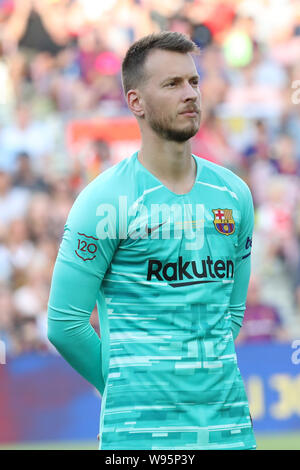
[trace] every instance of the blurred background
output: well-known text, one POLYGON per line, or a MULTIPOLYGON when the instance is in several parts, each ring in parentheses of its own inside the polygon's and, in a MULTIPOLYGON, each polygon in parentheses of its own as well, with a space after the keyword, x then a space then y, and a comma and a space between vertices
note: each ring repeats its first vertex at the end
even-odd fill
MULTIPOLYGON (((52 273, 66 218, 77 194, 98 174, 137 150, 140 142, 137 124, 127 108, 121 88, 121 62, 132 42, 149 33, 169 30, 182 32, 190 36, 202 50, 202 54, 194 58, 201 80, 203 107, 202 127, 191 142, 195 154, 231 169, 245 180, 251 188, 255 206, 255 232, 253 242, 252 277, 250 282, 244 324, 237 341, 238 362, 246 386, 259 449, 300 449, 300 115, 300 4, 299 0, 87 0, 0 0, 0 448, 96 448, 101 400, 97 392, 66 363, 47 340, 47 305, 52 273)), ((91 317, 91 323, 99 333, 96 308, 91 317)))

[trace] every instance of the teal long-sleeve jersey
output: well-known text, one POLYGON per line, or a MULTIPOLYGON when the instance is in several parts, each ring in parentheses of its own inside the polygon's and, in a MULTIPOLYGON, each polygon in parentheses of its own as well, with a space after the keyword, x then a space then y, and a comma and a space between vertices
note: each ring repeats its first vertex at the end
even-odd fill
POLYGON ((253 228, 253 204, 249 188, 239 177, 229 170, 193 155, 198 169, 195 182, 188 194, 178 195, 167 188, 138 161, 137 152, 98 176, 79 194, 68 216, 54 269, 48 305, 48 337, 63 357, 85 378, 97 388, 102 396, 99 449, 252 449, 256 446, 245 389, 238 366, 234 343, 243 319, 250 272, 251 244, 253 228), (96 304, 98 310, 101 340, 88 321, 96 304))

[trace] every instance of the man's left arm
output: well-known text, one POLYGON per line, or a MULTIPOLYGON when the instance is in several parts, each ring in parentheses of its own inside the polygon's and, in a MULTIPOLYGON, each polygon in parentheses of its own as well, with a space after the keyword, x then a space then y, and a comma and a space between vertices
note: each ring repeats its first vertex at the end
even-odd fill
POLYGON ((229 311, 231 315, 231 324, 234 340, 237 338, 243 321, 246 304, 247 293, 251 269, 251 255, 252 239, 254 223, 254 212, 252 196, 247 184, 243 183, 241 193, 240 191, 241 214, 240 228, 238 238, 238 242, 233 289, 231 294, 230 301, 229 311))

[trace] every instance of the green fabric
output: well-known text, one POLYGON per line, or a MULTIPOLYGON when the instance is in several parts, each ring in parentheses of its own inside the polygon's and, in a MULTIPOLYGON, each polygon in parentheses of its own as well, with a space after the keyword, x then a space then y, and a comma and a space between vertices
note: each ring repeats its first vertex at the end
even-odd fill
POLYGON ((255 443, 245 388, 238 368, 234 340, 242 324, 250 272, 250 257, 253 226, 253 206, 250 192, 246 184, 229 170, 196 157, 197 173, 195 184, 188 194, 178 195, 169 190, 139 162, 135 154, 97 177, 79 195, 70 211, 54 269, 48 307, 48 335, 50 340, 72 367, 99 390, 102 396, 99 449, 255 449, 255 443), (101 342, 88 321, 96 303, 99 317, 101 342))

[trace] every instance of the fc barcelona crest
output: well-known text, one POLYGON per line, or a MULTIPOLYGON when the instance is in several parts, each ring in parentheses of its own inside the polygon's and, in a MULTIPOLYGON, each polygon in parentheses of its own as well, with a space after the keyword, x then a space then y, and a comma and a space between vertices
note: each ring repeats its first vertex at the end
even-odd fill
POLYGON ((226 235, 230 235, 234 233, 235 229, 235 222, 232 215, 232 209, 213 209, 214 217, 214 224, 217 231, 222 234, 226 235))

